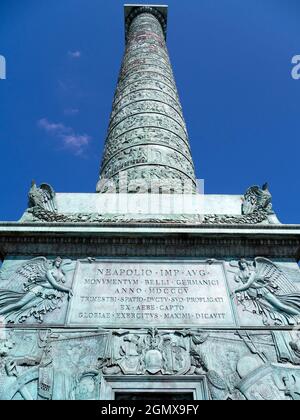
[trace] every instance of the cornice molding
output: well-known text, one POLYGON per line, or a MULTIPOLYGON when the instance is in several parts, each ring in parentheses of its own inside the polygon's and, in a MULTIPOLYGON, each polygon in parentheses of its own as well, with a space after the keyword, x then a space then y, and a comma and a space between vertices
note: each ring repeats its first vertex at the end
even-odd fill
POLYGON ((209 234, 202 235, 171 232, 163 236, 159 233, 143 232, 121 233, 116 231, 112 232, 93 233, 87 232, 68 233, 64 232, 22 232, 0 233, 0 252, 1 256, 12 255, 46 255, 87 256, 128 257, 144 257, 197 258, 206 257, 211 258, 254 257, 258 255, 270 258, 280 258, 298 260, 300 255, 300 235, 285 235, 272 237, 267 235, 243 235, 241 231, 240 235, 209 234))

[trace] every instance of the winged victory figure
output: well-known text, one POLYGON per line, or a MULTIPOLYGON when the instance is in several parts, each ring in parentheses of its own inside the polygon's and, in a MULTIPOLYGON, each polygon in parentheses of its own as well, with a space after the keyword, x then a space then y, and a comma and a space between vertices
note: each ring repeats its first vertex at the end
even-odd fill
POLYGON ((45 257, 37 257, 21 265, 8 279, 10 284, 21 284, 23 288, 23 292, 17 292, 9 290, 0 290, 0 316, 4 317, 9 323, 20 322, 24 322, 28 317, 32 316, 40 322, 43 322, 43 315, 56 309, 62 301, 64 294, 68 294, 69 299, 72 295, 72 291, 63 285, 65 282, 65 273, 63 268, 66 264, 70 264, 70 261, 63 261, 60 257, 56 258, 53 262, 49 262, 45 257))
POLYGON ((300 321, 300 292, 287 277, 283 270, 271 261, 265 258, 257 257, 253 264, 243 259, 238 262, 239 273, 235 277, 235 281, 243 284, 233 292, 237 297, 238 303, 243 305, 245 310, 262 316, 264 325, 270 325, 271 322, 277 325, 293 325, 300 321))

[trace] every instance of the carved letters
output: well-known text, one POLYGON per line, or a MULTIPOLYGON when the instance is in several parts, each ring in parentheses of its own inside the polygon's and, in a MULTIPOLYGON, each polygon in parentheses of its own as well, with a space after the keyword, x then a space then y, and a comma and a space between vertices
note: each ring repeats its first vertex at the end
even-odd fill
MULTIPOLYGON (((246 260, 234 261, 199 260, 197 261, 185 260, 184 264, 179 260, 170 261, 166 260, 142 259, 130 260, 95 258, 80 259, 76 261, 39 257, 18 262, 6 261, 0 272, 0 315, 2 323, 16 324, 35 324, 45 322, 49 325, 103 327, 126 326, 171 326, 175 328, 185 325, 197 327, 264 327, 292 327, 300 321, 300 273, 297 264, 278 264, 265 258, 257 257, 254 262, 246 260)), ((292 360, 295 364, 300 358, 300 347, 298 337, 291 341, 291 352, 281 355, 282 360, 292 360)))

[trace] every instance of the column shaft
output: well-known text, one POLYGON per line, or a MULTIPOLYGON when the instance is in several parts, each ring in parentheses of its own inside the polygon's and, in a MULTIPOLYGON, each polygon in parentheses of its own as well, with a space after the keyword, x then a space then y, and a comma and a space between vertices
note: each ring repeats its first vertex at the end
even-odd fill
POLYGON ((164 30, 159 12, 152 7, 143 7, 140 12, 135 10, 135 14, 127 19, 128 32, 126 49, 120 73, 112 110, 101 169, 100 181, 96 191, 103 192, 107 191, 107 181, 112 181, 117 187, 121 175, 126 175, 129 188, 129 192, 144 192, 148 191, 157 192, 157 184, 165 192, 172 190, 176 192, 195 191, 196 182, 193 163, 191 155, 187 131, 166 45, 164 30))

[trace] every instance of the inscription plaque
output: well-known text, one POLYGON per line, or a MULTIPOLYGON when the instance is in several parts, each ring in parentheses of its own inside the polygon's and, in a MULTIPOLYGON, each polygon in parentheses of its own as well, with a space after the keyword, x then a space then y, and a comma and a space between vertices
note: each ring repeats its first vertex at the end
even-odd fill
POLYGON ((111 327, 183 327, 189 326, 202 327, 235 327, 236 323, 228 289, 224 265, 220 262, 209 263, 194 261, 181 261, 109 260, 84 260, 78 262, 74 276, 73 287, 74 295, 71 300, 68 315, 68 324, 75 326, 79 325, 111 327))

